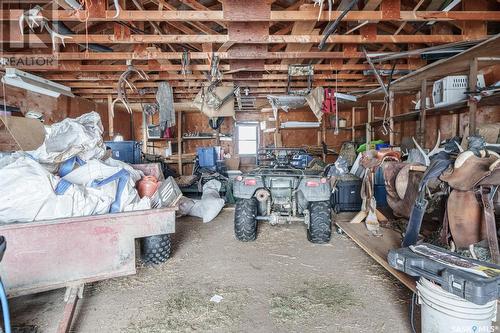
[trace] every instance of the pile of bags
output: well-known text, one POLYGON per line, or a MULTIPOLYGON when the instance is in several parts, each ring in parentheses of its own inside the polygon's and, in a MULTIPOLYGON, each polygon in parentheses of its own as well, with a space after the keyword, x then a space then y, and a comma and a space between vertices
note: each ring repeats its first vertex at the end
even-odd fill
POLYGON ((95 111, 73 119, 66 119, 61 122, 46 127, 47 134, 44 143, 37 150, 28 152, 17 152, 0 159, 0 195, 4 198, 0 202, 0 222, 25 222, 41 220, 149 209, 151 205, 149 197, 140 198, 134 184, 143 177, 143 173, 122 162, 108 157, 102 136, 103 129, 100 117, 95 111))

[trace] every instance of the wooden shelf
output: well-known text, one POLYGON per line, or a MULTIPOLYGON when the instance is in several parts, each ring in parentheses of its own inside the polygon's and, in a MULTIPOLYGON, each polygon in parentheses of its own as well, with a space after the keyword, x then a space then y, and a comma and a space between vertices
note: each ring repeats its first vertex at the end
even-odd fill
MULTIPOLYGON (((449 75, 460 75, 469 73, 470 65, 470 61, 474 59, 480 59, 479 66, 484 67, 494 65, 499 63, 494 59, 488 58, 500 54, 500 34, 492 37, 463 52, 449 58, 443 59, 421 68, 396 80, 391 83, 391 90, 395 92, 409 92, 419 90, 422 81, 427 79, 429 84, 433 81, 449 75)), ((358 100, 372 99, 383 96, 383 92, 380 87, 362 96, 358 100)))
MULTIPOLYGON (((468 100, 464 100, 458 102, 436 107, 433 107, 426 109, 426 117, 433 116, 451 114, 457 114, 467 112, 468 100)), ((392 116, 387 119, 392 119, 396 122, 400 122, 409 120, 418 119, 420 115, 420 109, 415 109, 404 113, 392 116)), ((496 92, 489 96, 485 96, 478 102, 478 106, 500 105, 500 92, 496 92)), ((365 129, 367 122, 355 125, 354 129, 365 129)), ((376 125, 381 124, 383 120, 380 119, 370 122, 370 125, 376 125)), ((353 127, 349 127, 352 129, 353 127)))
POLYGON ((150 142, 177 142, 177 138, 148 138, 147 141, 150 142))
POLYGON ((294 129, 294 130, 299 129, 303 129, 307 130, 314 129, 321 129, 321 126, 317 126, 319 127, 283 127, 279 128, 279 130, 294 129))
MULTIPOLYGON (((217 138, 215 137, 183 137, 184 140, 214 140, 217 138)), ((221 141, 232 141, 232 137, 228 137, 222 136, 220 138, 221 141)))

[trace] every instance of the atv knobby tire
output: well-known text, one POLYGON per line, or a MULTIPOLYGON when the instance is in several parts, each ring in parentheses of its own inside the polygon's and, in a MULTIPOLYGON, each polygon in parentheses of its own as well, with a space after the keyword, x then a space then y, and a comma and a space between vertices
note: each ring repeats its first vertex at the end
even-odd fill
POLYGON ((166 262, 169 258, 171 254, 171 238, 170 234, 161 234, 163 235, 158 235, 147 237, 141 239, 141 257, 144 263, 148 265, 157 265, 166 262))
POLYGON ((257 201, 254 197, 250 199, 242 199, 237 201, 235 209, 234 226, 235 235, 238 240, 246 242, 255 240, 257 235, 257 222, 256 218, 257 214, 257 201))
POLYGON ((331 237, 331 210, 329 201, 321 201, 319 202, 311 202, 309 206, 310 218, 310 222, 309 227, 307 231, 307 236, 309 241, 313 243, 321 244, 329 242, 331 237))

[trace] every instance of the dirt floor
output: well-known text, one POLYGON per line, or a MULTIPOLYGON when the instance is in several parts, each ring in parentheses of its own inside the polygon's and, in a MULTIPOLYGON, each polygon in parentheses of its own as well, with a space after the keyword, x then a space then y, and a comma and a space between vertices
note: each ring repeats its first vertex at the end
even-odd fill
MULTIPOLYGON (((273 227, 260 223, 257 241, 250 243, 237 242, 233 234, 233 210, 225 209, 216 220, 206 224, 195 218, 178 218, 172 258, 165 264, 155 267, 138 267, 138 275, 101 282, 86 286, 84 297, 77 310, 75 323, 72 330, 78 332, 277 332, 409 332, 408 311, 410 292, 344 235, 334 234, 330 243, 325 245, 315 245, 307 242, 305 226, 299 225, 273 227), (219 304, 209 301, 214 294, 224 297, 219 304)), ((55 332, 63 307, 64 289, 12 300, 13 325, 37 325, 40 332, 55 332)))

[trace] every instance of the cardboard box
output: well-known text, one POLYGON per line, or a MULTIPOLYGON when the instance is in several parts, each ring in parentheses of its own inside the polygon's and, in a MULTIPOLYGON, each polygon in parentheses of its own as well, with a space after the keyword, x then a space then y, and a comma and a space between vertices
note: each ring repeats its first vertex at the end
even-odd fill
POLYGON ((21 150, 24 151, 29 151, 34 150, 41 146, 45 139, 46 132, 43 123, 36 119, 26 118, 22 117, 2 116, 0 119, 0 151, 8 152, 21 150))

